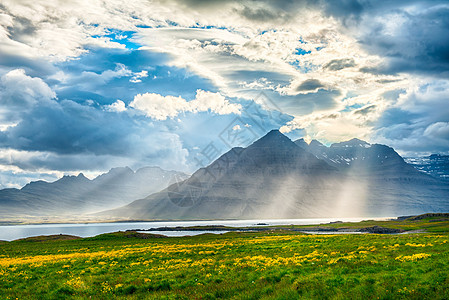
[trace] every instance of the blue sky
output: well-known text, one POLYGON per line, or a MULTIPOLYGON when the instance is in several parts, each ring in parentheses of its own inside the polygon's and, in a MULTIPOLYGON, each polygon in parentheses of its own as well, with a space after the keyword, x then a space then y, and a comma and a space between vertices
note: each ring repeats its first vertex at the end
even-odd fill
POLYGON ((114 167, 127 165, 135 169, 149 164, 191 173, 234 146, 245 146, 272 129, 279 129, 293 139, 305 137, 329 144, 357 137, 370 142, 390 145, 403 155, 427 155, 431 153, 449 153, 449 37, 447 33, 449 22, 449 3, 445 1, 401 1, 387 2, 346 0, 337 4, 332 1, 130 1, 121 4, 48 1, 5 0, 0 5, 0 187, 21 187, 31 180, 53 180, 63 175, 82 172, 91 177, 114 167))

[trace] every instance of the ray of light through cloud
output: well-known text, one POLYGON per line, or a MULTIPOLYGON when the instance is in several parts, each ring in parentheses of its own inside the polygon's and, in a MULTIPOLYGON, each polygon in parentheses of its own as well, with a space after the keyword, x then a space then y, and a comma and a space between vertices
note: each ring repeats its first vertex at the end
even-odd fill
POLYGON ((447 1, 402 1, 384 2, 348 0, 338 4, 333 1, 142 1, 51 1, 5 0, 0 3, 0 187, 18 187, 30 180, 57 178, 63 174, 97 174, 112 167, 128 165, 135 168, 149 164, 193 173, 199 166, 196 159, 211 142, 222 153, 234 146, 246 146, 251 140, 223 141, 223 133, 248 131, 258 137, 272 129, 278 129, 293 138, 317 139, 327 144, 356 138, 387 144, 404 154, 425 155, 432 153, 449 153, 449 68, 447 26, 449 22, 447 1))

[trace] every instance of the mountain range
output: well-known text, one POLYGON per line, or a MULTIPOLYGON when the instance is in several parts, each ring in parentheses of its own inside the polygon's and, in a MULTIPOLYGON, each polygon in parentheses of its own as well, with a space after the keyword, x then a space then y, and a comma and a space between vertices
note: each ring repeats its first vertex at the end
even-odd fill
MULTIPOLYGON (((273 130, 246 148, 236 147, 224 154, 206 168, 201 168, 190 177, 184 173, 164 170, 157 167, 146 167, 134 171, 127 167, 114 168, 92 180, 81 174, 77 176, 66 176, 54 182, 35 181, 19 189, 0 189, 0 218, 22 217, 87 216, 94 219, 143 219, 147 220, 293 218, 328 217, 374 217, 419 214, 429 212, 449 212, 449 184, 438 176, 433 177, 420 171, 405 161, 393 148, 378 144, 370 144, 358 139, 333 144, 328 147, 315 140, 307 143, 302 139, 292 141, 277 130, 273 130)), ((429 168, 423 171, 444 170, 445 156, 431 156, 428 160, 434 162, 435 169, 429 168)))
POLYGON ((419 170, 423 172, 438 178, 449 181, 449 155, 433 154, 428 156, 422 157, 409 157, 405 158, 406 162, 410 164, 419 170))
POLYGON ((373 217, 418 214, 426 212, 449 212, 449 185, 443 181, 418 171, 403 160, 401 156, 388 146, 368 143, 357 139, 335 144, 328 147, 314 140, 309 145, 301 139, 294 142, 278 131, 274 130, 246 148, 234 148, 223 155, 206 168, 201 168, 188 179, 176 183, 161 191, 120 208, 101 213, 102 216, 136 219, 232 219, 277 218, 344 217, 373 217))
POLYGON ((65 176, 54 182, 36 181, 28 184, 20 189, 6 189, 0 190, 0 217, 29 216, 72 216, 119 207, 158 191, 166 187, 177 180, 182 180, 188 178, 186 174, 174 171, 167 171, 157 167, 144 167, 134 171, 127 167, 119 167, 99 176, 92 180, 88 179, 81 173, 77 176, 65 176))

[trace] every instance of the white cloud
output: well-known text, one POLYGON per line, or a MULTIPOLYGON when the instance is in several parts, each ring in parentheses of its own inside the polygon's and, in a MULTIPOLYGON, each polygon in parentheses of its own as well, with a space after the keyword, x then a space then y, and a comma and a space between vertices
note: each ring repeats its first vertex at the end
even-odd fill
POLYGON ((407 155, 425 155, 438 152, 443 153, 448 153, 449 145, 449 119, 448 106, 449 80, 439 80, 415 77, 410 80, 409 85, 383 113, 382 117, 375 123, 376 127, 373 132, 373 138, 376 142, 386 144, 400 150, 407 155))
POLYGON ((371 122, 379 117, 381 108, 373 107, 372 111, 368 108, 365 115, 363 109, 354 111, 342 112, 333 112, 315 113, 301 117, 297 117, 280 128, 280 131, 284 133, 288 133, 294 130, 303 129, 308 137, 319 140, 326 143, 332 143, 351 139, 355 137, 368 141, 370 141, 370 137, 374 126, 371 122))
POLYGON ((4 131, 11 127, 13 127, 22 119, 22 115, 37 105, 42 104, 53 104, 56 94, 42 79, 28 76, 24 69, 15 69, 3 75, 0 79, 0 131, 4 131))
POLYGON ((240 125, 234 125, 236 126, 232 127, 232 130, 237 131, 241 130, 241 129, 240 125))
POLYGON ((178 135, 160 129, 157 131, 147 132, 147 134, 131 132, 126 135, 129 137, 121 142, 129 145, 130 150, 126 155, 100 154, 91 152, 70 154, 62 153, 62 154, 51 151, 31 151, 6 148, 0 148, 0 188, 11 187, 18 187, 28 183, 31 179, 36 180, 42 179, 49 180, 54 180, 60 177, 64 174, 70 174, 75 175, 82 172, 86 175, 107 172, 110 168, 120 166, 127 166, 136 169, 146 166, 156 165, 168 170, 187 170, 186 158, 188 155, 188 150, 184 149, 181 141, 178 135))
POLYGON ((113 70, 106 70, 99 74, 93 72, 87 71, 82 72, 82 81, 86 80, 90 85, 92 80, 99 82, 106 83, 110 81, 115 78, 126 77, 128 77, 133 76, 133 72, 130 70, 124 65, 120 63, 117 63, 115 69, 113 70))
POLYGON ((130 82, 135 83, 137 83, 142 82, 141 78, 149 77, 148 76, 148 71, 144 70, 140 71, 142 72, 137 72, 133 74, 133 76, 130 80, 130 82))
POLYGON ((127 110, 127 109, 124 102, 118 99, 117 101, 109 105, 106 105, 105 107, 107 111, 116 112, 123 112, 127 110))
POLYGON ((241 104, 235 104, 231 103, 223 96, 219 93, 215 93, 201 90, 197 90, 196 97, 193 101, 188 102, 191 108, 189 109, 193 112, 201 112, 210 110, 215 113, 220 115, 233 114, 240 114, 241 104))
POLYGON ((425 129, 424 134, 424 135, 428 136, 432 136, 432 137, 444 139, 449 141, 449 122, 437 122, 430 125, 425 129))
POLYGON ((1 84, 0 89, 1 97, 0 102, 4 105, 18 106, 23 105, 30 105, 40 101, 48 101, 56 97, 55 93, 41 78, 34 78, 27 75, 24 69, 15 69, 2 76, 0 80, 1 84))
MULTIPOLYGON (((179 1, 159 1, 149 2, 137 0, 128 3, 109 2, 105 4, 94 2, 53 3, 46 1, 5 1, 4 5, 13 18, 7 17, 0 20, 5 26, 30 27, 29 33, 21 33, 20 38, 8 38, 7 42, 19 49, 22 56, 28 53, 49 58, 67 59, 78 56, 85 51, 84 47, 93 43, 106 47, 125 47, 101 35, 111 33, 111 29, 137 31, 132 41, 144 45, 141 49, 171 54, 168 64, 178 67, 187 68, 202 77, 208 78, 220 89, 220 93, 228 97, 252 98, 262 89, 274 90, 281 95, 296 95, 300 93, 315 93, 318 89, 298 92, 297 87, 304 81, 316 78, 325 83, 325 88, 341 90, 341 95, 354 92, 359 95, 376 93, 382 76, 365 73, 359 69, 373 67, 383 62, 377 55, 368 55, 335 19, 327 16, 316 5, 306 5, 302 2, 288 4, 288 10, 268 2, 225 2, 196 5, 179 1), (354 65, 330 72, 325 66, 338 60, 351 59, 354 65), (67 34, 70 38, 60 38, 60 34, 67 34), (135 27, 142 24, 148 28, 135 27)), ((126 74, 132 83, 141 82, 148 74, 143 72, 126 74)), ((279 104, 285 113, 298 114, 279 104)), ((100 74, 103 79, 113 74, 100 74)), ((123 37, 115 34, 116 41, 123 37)))
MULTIPOLYGON (((138 51, 154 51, 168 54, 168 65, 187 69, 201 77, 209 79, 220 92, 215 94, 201 91, 193 101, 187 101, 182 98, 148 93, 135 96, 131 106, 158 120, 175 117, 184 112, 210 111, 219 114, 237 113, 240 109, 223 97, 253 98, 261 90, 276 92, 279 97, 273 99, 283 112, 294 115, 295 120, 283 127, 284 131, 302 127, 313 137, 326 137, 333 140, 351 135, 366 136, 373 130, 373 125, 387 108, 401 108, 411 113, 419 114, 423 111, 430 113, 415 122, 420 134, 436 131, 438 122, 447 122, 443 115, 446 111, 442 105, 437 109, 429 109, 423 90, 427 82, 418 82, 403 72, 388 76, 365 71, 376 70, 386 62, 381 51, 368 53, 365 48, 373 48, 359 43, 369 37, 392 36, 380 44, 412 45, 410 41, 395 38, 406 30, 405 16, 412 21, 419 12, 428 10, 428 5, 410 10, 414 6, 402 7, 387 14, 374 12, 372 17, 365 14, 360 20, 360 26, 342 26, 337 17, 330 16, 321 10, 326 3, 317 6, 301 1, 294 1, 286 5, 267 2, 210 1, 195 5, 195 1, 149 1, 141 0, 124 2, 48 1, 4 0, 0 12, 0 53, 6 61, 11 54, 26 59, 41 59, 48 61, 75 59, 87 51, 87 46, 126 48, 121 35, 115 34, 115 42, 105 35, 116 29, 120 31, 136 31, 132 41, 144 46, 138 51), (301 97, 294 98, 295 102, 282 105, 290 97, 309 95, 319 103, 319 92, 324 90, 338 91, 326 105, 314 105, 312 100, 308 110, 292 109, 301 105, 301 97), (384 95, 401 89, 406 90, 397 103, 384 95), (315 79, 324 86, 307 89, 300 85, 315 79), (403 9, 410 14, 397 13, 403 9)), ((102 73, 84 72, 77 83, 87 91, 95 92, 96 84, 105 83, 116 77, 129 77, 130 83, 138 83, 148 76, 148 71, 134 72, 118 64, 116 70, 107 70, 102 73)), ((31 81, 31 91, 24 88, 25 94, 7 99, 29 103, 54 98, 54 93, 36 80, 31 81)), ((424 43, 417 43, 418 47, 401 48, 393 47, 391 51, 414 57, 424 43)), ((446 100, 447 90, 444 86, 440 93, 435 89, 431 94, 446 100)), ((125 103, 115 102, 108 109, 125 110, 125 103)), ((64 74, 60 73, 57 79, 64 83, 64 74)), ((433 82, 433 78, 426 78, 422 81, 433 82)), ((13 123, 4 122, 1 128, 13 123)), ((375 6, 376 10, 384 5, 375 6)))
POLYGON ((167 96, 163 96, 159 94, 151 93, 139 94, 135 96, 133 101, 128 105, 131 107, 142 112, 147 116, 157 120, 163 120, 176 117, 178 114, 186 112, 193 112, 193 113, 209 111, 220 115, 233 114, 240 114, 241 106, 238 104, 230 103, 225 97, 218 93, 214 93, 201 90, 197 90, 196 97, 193 101, 187 101, 181 97, 167 96))
POLYGON ((168 118, 172 118, 176 116, 181 112, 186 111, 188 106, 186 100, 180 97, 167 96, 163 96, 159 94, 151 93, 147 93, 143 94, 139 94, 135 96, 133 101, 129 105, 137 110, 142 111, 147 116, 157 120, 164 120, 168 118))
MULTIPOLYGON (((392 99, 386 99, 383 95, 406 87, 410 84, 407 75, 382 75, 368 72, 364 69, 373 69, 384 62, 380 56, 367 53, 357 41, 335 19, 324 16, 321 12, 310 8, 288 12, 294 17, 285 20, 282 25, 271 20, 260 22, 253 22, 234 13, 242 7, 232 7, 233 13, 216 20, 207 19, 207 25, 222 23, 226 18, 232 18, 232 27, 226 25, 220 28, 187 28, 180 26, 173 26, 169 28, 141 28, 135 38, 149 50, 170 54, 170 65, 191 70, 198 75, 210 79, 219 89, 222 95, 253 100, 263 90, 268 92, 272 101, 282 113, 293 115, 297 119, 284 126, 282 130, 292 130, 303 127, 296 124, 302 122, 302 118, 308 116, 311 121, 305 131, 314 138, 321 137, 335 142, 355 136, 368 139, 372 132, 373 124, 391 103, 392 99), (319 119, 320 114, 339 115, 341 119, 319 119), (356 109, 374 106, 369 113, 363 114, 356 109), (326 93, 331 100, 324 102, 319 96, 326 93)), ((225 14, 212 11, 210 15, 225 14)))

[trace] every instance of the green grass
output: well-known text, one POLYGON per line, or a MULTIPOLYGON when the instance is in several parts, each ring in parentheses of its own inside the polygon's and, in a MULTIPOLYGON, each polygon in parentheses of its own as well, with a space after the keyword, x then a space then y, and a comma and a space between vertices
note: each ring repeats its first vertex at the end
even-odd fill
MULTIPOLYGON (((447 299, 449 288, 449 222, 429 219, 394 222, 364 222, 357 225, 363 227, 377 225, 393 228, 397 226, 407 230, 426 229, 426 233, 400 235, 306 235, 284 230, 260 232, 232 232, 221 235, 208 234, 194 237, 171 238, 126 232, 101 235, 96 237, 77 240, 49 238, 37 238, 0 244, 0 299, 108 299, 118 298, 139 299, 364 299, 447 299)), ((332 226, 357 226, 348 224, 332 224, 332 226)))
MULTIPOLYGON (((316 225, 297 225, 289 226, 290 229, 300 229, 315 228, 319 227, 324 228, 339 228, 358 229, 375 226, 380 226, 390 228, 400 229, 406 231, 421 230, 425 230, 426 232, 443 233, 449 233, 449 214, 440 214, 444 216, 435 216, 422 218, 416 217, 412 217, 408 219, 404 220, 398 220, 378 221, 370 220, 358 222, 354 222, 323 224, 318 226, 316 225)), ((279 228, 286 227, 284 226, 276 226, 279 228)))

